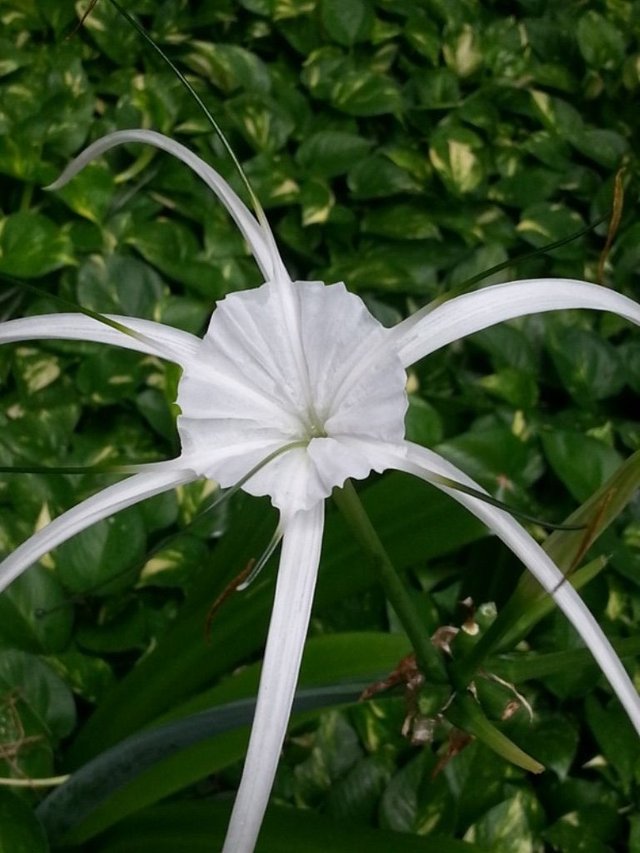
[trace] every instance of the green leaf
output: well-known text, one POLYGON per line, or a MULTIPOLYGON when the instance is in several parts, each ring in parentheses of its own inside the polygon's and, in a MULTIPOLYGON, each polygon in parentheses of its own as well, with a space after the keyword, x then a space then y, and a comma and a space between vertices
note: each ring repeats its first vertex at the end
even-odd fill
POLYGON ((541 437, 545 454, 552 468, 576 500, 581 502, 587 500, 617 469, 622 463, 622 459, 617 451, 597 439, 579 432, 557 429, 542 433, 541 437))
POLYGON ((616 68, 622 63, 625 53, 625 42, 622 33, 604 16, 592 9, 584 13, 577 22, 576 33, 579 49, 588 65, 596 69, 611 70, 616 68))
POLYGON ((404 36, 412 47, 420 54, 430 60, 433 65, 437 64, 441 46, 441 37, 437 26, 427 11, 423 9, 412 9, 404 29, 404 36))
POLYGON ((41 214, 24 212, 12 214, 0 220, 0 273, 21 278, 36 278, 74 262, 70 241, 66 233, 60 229, 49 219, 41 214))
POLYGON ((214 262, 204 258, 196 237, 192 231, 181 223, 164 219, 138 224, 126 239, 145 259, 165 275, 183 284, 197 293, 211 299, 220 298, 233 288, 238 279, 237 265, 231 258, 214 262))
POLYGON ((48 853, 49 847, 44 830, 34 815, 32 810, 23 800, 6 790, 0 790, 0 853, 48 853))
POLYGON ((130 397, 132 392, 142 380, 139 354, 115 348, 111 348, 105 352, 83 359, 77 373, 77 386, 85 394, 89 396, 92 403, 96 405, 109 405, 120 400, 130 397))
POLYGON ((578 133, 570 139, 571 144, 581 153, 606 169, 613 170, 618 168, 629 147, 627 140, 621 135, 615 131, 603 128, 589 128, 578 133))
POLYGON ((350 169, 347 180, 349 188, 355 198, 362 199, 380 198, 403 193, 419 191, 421 187, 419 182, 406 170, 395 163, 387 156, 380 154, 375 154, 371 156, 359 158, 357 163, 350 169))
POLYGON ((441 417, 435 408, 417 395, 409 395, 409 406, 405 419, 406 439, 428 447, 432 447, 443 439, 443 425, 441 417))
POLYGON ((447 65, 461 78, 471 77, 481 66, 483 61, 483 54, 481 42, 479 36, 479 29, 469 24, 465 24, 459 29, 450 29, 446 32, 442 50, 447 65))
POLYGON ((331 39, 341 45, 349 47, 359 41, 366 40, 370 32, 373 21, 373 13, 367 0, 321 0, 321 21, 331 39))
POLYGON ((42 733, 56 740, 68 736, 76 722, 75 707, 72 695, 68 687, 56 673, 45 663, 32 654, 16 650, 0 651, 0 693, 5 695, 15 691, 18 697, 17 704, 20 713, 29 713, 36 722, 42 733))
POLYGON ((364 232, 393 239, 404 240, 421 240, 438 238, 440 234, 433 212, 425 203, 398 202, 385 204, 370 210, 364 215, 362 222, 362 228, 364 232))
POLYGON ((515 368, 505 367, 496 373, 483 377, 480 381, 480 385, 490 393, 504 400, 514 407, 520 409, 532 409, 538 401, 538 388, 535 380, 530 373, 515 368))
POLYGON ((303 184, 300 194, 300 202, 302 206, 302 223, 304 227, 311 225, 325 223, 329 219, 335 202, 335 198, 329 186, 323 181, 316 179, 310 179, 303 184))
POLYGON ((157 303, 163 292, 163 286, 160 278, 154 270, 138 259, 115 253, 104 258, 96 254, 85 261, 78 273, 77 290, 78 301, 86 308, 103 313, 114 312, 142 318, 152 318, 157 303))
POLYGON ((581 405, 592 405, 597 401, 614 395, 621 390, 625 382, 625 375, 622 362, 616 349, 609 343, 593 332, 577 328, 569 328, 554 324, 547 335, 547 347, 563 384, 577 403, 581 405))
POLYGON ((461 94, 458 79, 453 72, 446 68, 431 69, 423 70, 413 76, 412 81, 418 105, 423 108, 436 110, 450 108, 457 105, 461 99, 461 94))
POLYGON ((371 71, 352 69, 347 68, 339 77, 337 81, 331 88, 330 97, 332 105, 339 110, 353 116, 374 116, 402 112, 404 105, 402 94, 398 84, 389 76, 371 71))
POLYGON ((65 592, 54 576, 40 565, 36 565, 16 579, 0 598, 0 640, 3 646, 9 644, 26 651, 50 653, 64 649, 71 637, 73 621, 73 613, 65 592))
POLYGON ((272 86, 268 68, 257 55, 239 46, 231 44, 222 44, 195 40, 189 42, 189 52, 183 57, 183 61, 199 74, 205 77, 227 95, 241 88, 249 92, 267 93, 272 86))
POLYGON ((227 103, 227 110, 231 116, 235 125, 253 148, 259 152, 267 152, 271 154, 282 149, 295 129, 295 118, 284 105, 275 98, 251 93, 247 93, 236 97, 227 103))
MULTIPOLYGON (((550 204, 542 202, 524 209, 516 229, 525 241, 536 248, 541 248, 547 244, 570 236, 584 227, 584 221, 579 214, 560 204, 550 204)), ((583 238, 579 238, 554 251, 554 256, 563 259, 580 257, 582 253, 583 238)))
POLYGON ((56 192, 70 208, 81 216, 97 224, 103 222, 114 198, 115 182, 112 173, 104 164, 94 162, 89 164, 68 184, 56 192))
POLYGON ((533 850, 538 832, 543 822, 543 814, 541 806, 532 794, 523 790, 493 807, 479 820, 475 822, 465 834, 465 840, 487 846, 495 853, 522 853, 526 850, 533 850))
MULTIPOLYGON (((255 853, 288 853, 292 850, 304 850, 310 853, 351 853, 360 848, 372 853, 386 853, 399 847, 403 853, 486 853, 493 848, 467 844, 440 836, 420 837, 414 835, 393 833, 343 821, 334 821, 309 811, 301 812, 288 808, 274 806, 267 812, 255 853)), ((230 815, 230 805, 215 801, 168 804, 148 811, 125 822, 100 839, 94 853, 173 853, 210 853, 211 849, 221 847, 230 815)))
POLYGON ((540 456, 533 448, 519 439, 507 427, 498 426, 462 434, 439 445, 436 450, 479 482, 493 494, 508 501, 510 494, 516 497, 522 497, 526 491, 542 474, 542 466, 540 456))
POLYGON ((605 758, 618 775, 625 786, 630 786, 635 778, 640 757, 640 745, 632 730, 632 726, 622 708, 616 704, 608 708, 603 707, 594 694, 587 696, 585 707, 588 725, 605 758))
POLYGON ((579 739, 578 729, 575 724, 563 715, 558 713, 554 714, 542 712, 536 712, 533 721, 523 715, 515 726, 509 728, 509 732, 518 743, 528 752, 534 755, 547 768, 551 770, 561 779, 567 778, 576 755, 579 739))
POLYGON ((625 367, 626 382, 635 393, 640 394, 640 341, 632 340, 621 345, 618 351, 621 360, 625 367))
POLYGON ((434 830, 443 834, 451 832, 454 818, 444 774, 434 774, 437 758, 424 749, 396 772, 384 791, 380 806, 380 821, 383 828, 388 828, 397 832, 430 833, 434 830))
POLYGON ((56 574, 69 590, 79 593, 91 592, 96 595, 108 595, 117 590, 130 586, 133 579, 127 569, 132 568, 142 557, 146 543, 145 528, 139 507, 131 507, 91 526, 58 547, 55 552, 56 574))
POLYGON ((441 125, 431 137, 429 154, 431 162, 448 189, 455 194, 465 195, 478 189, 485 178, 485 169, 482 161, 481 154, 484 144, 478 135, 466 128, 452 125, 441 125))
POLYGON ((297 151, 296 158, 297 162, 307 173, 327 178, 335 177, 348 171, 351 167, 360 162, 372 145, 368 140, 356 134, 339 131, 326 130, 317 132, 306 138, 297 151))

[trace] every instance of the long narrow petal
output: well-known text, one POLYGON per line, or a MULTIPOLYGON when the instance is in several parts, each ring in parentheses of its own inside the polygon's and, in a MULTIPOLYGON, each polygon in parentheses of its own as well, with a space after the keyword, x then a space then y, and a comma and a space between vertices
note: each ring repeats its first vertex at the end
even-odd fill
POLYGON ((278 252, 267 222, 259 224, 253 215, 225 180, 208 164, 184 146, 168 137, 152 130, 133 129, 114 132, 103 137, 89 146, 69 164, 60 176, 48 189, 55 190, 63 186, 91 161, 117 145, 134 142, 149 144, 172 154, 186 164, 203 180, 225 205, 246 239, 266 280, 275 278, 283 272, 284 266, 278 252))
POLYGON ((309 511, 296 513, 286 524, 275 595, 253 725, 242 777, 222 853, 251 853, 254 848, 271 790, 291 710, 311 609, 319 561, 324 520, 324 502, 320 501, 309 511))
POLYGON ((503 321, 530 314, 565 309, 590 309, 613 312, 640 326, 640 304, 614 291, 598 285, 567 279, 532 279, 490 286, 452 299, 431 310, 427 307, 393 328, 389 334, 405 367, 453 341, 503 321))
POLYGON ((144 340, 121 332, 88 316, 78 313, 58 313, 28 317, 8 321, 0 324, 0 343, 7 343, 37 339, 56 339, 77 340, 106 343, 165 358, 167 357, 184 367, 191 361, 201 343, 200 339, 189 333, 156 322, 129 317, 112 315, 108 317, 144 336, 144 340))
POLYGON ((438 474, 482 491, 481 487, 459 469, 435 453, 412 443, 406 442, 398 448, 388 446, 387 466, 413 474, 435 485, 460 503, 488 526, 519 558, 562 610, 584 641, 627 712, 633 725, 640 735, 640 697, 621 662, 601 628, 576 591, 551 559, 518 522, 507 513, 476 498, 445 486, 437 480, 438 474))
POLYGON ((91 525, 127 507, 172 488, 195 479, 194 472, 174 466, 161 472, 138 474, 106 488, 64 513, 32 536, 9 555, 0 565, 0 592, 27 568, 51 550, 91 525))

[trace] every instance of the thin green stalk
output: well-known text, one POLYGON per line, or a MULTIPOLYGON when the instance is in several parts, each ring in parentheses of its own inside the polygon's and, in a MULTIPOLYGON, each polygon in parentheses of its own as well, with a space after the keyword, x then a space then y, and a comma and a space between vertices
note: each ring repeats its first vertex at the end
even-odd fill
POLYGON ((347 480, 342 488, 333 490, 333 498, 352 532, 371 561, 386 595, 405 630, 413 646, 418 664, 423 673, 434 681, 447 682, 448 677, 445 665, 430 639, 405 585, 395 569, 364 508, 351 481, 347 480))

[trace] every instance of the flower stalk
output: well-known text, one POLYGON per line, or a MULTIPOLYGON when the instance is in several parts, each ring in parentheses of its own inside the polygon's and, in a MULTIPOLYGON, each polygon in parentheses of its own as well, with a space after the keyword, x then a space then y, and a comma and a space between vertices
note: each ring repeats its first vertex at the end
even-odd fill
POLYGON ((413 647, 419 667, 423 673, 429 680, 443 683, 448 681, 447 670, 443 660, 432 643, 423 622, 403 581, 396 570, 367 513, 351 481, 347 480, 342 488, 335 489, 332 496, 343 517, 374 568, 387 598, 406 632, 413 647))

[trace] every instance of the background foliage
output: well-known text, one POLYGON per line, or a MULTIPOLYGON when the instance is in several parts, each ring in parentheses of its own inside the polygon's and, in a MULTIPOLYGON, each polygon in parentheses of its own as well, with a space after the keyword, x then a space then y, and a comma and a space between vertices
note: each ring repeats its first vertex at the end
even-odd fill
MULTIPOLYGON (((636 156, 640 78, 640 3, 628 0, 475 2, 471 0, 132 0, 127 4, 190 79, 221 123, 267 211, 292 275, 327 281, 343 279, 387 325, 479 271, 580 230, 610 209, 614 174, 626 163, 625 211, 603 282, 638 299, 640 262, 636 156)), ((516 683, 534 709, 533 723, 520 707, 504 730, 549 768, 541 777, 528 776, 474 742, 447 764, 448 734, 439 729, 433 748, 415 747, 399 735, 406 708, 401 694, 320 714, 318 708, 351 702, 360 686, 390 671, 409 649, 358 551, 337 519, 331 518, 302 684, 312 696, 287 744, 260 850, 416 849, 457 850, 460 838, 496 852, 640 850, 637 804, 640 749, 628 723, 583 655, 564 619, 553 613, 495 670, 516 683), (351 684, 349 697, 323 697, 321 685, 351 684)), ((193 101, 106 0, 70 35, 86 6, 60 0, 0 0, 0 309, 4 318, 59 309, 54 293, 93 309, 152 318, 201 334, 216 298, 261 282, 240 236, 217 202, 182 165, 155 151, 131 146, 88 168, 63 191, 49 196, 42 188, 85 143, 111 130, 140 126, 177 136, 238 185, 232 166, 193 101)), ((214 487, 204 482, 135 507, 73 539, 20 578, 0 600, 0 776, 24 779, 74 770, 141 728, 254 695, 256 665, 230 676, 238 666, 258 660, 268 618, 272 571, 223 607, 205 637, 206 612, 221 590, 265 546, 275 523, 268 505, 244 498, 192 524, 214 487)), ((504 501, 543 518, 559 522, 639 448, 640 339, 621 320, 576 312, 505 324, 432 356, 412 372, 408 435, 451 458, 504 501)), ((0 464, 75 464, 168 458, 177 448, 173 407, 177 369, 155 359, 78 343, 45 342, 0 348, 0 464)), ((45 801, 38 812, 53 844, 96 851, 200 850, 222 837, 246 739, 246 726, 224 731, 215 717, 211 738, 163 759, 82 815, 77 802, 45 801)), ((460 599, 503 606, 521 570, 516 561, 457 508, 399 475, 363 488, 363 498, 422 609, 426 632, 468 618, 460 599)), ((608 568, 582 591, 612 638, 635 637, 640 616, 640 508, 635 500, 592 550, 609 557, 608 568)), ((8 552, 40 525, 108 482, 109 476, 0 476, 0 551, 8 552)), ((492 280, 554 275, 598 280, 605 224, 559 250, 518 263, 492 280)), ((35 853, 49 848, 33 811, 43 793, 5 790, 0 795, 0 849, 35 853)), ((498 720, 514 693, 487 681, 483 705, 498 720)), ((442 697, 424 695, 422 712, 433 713, 442 697)))

